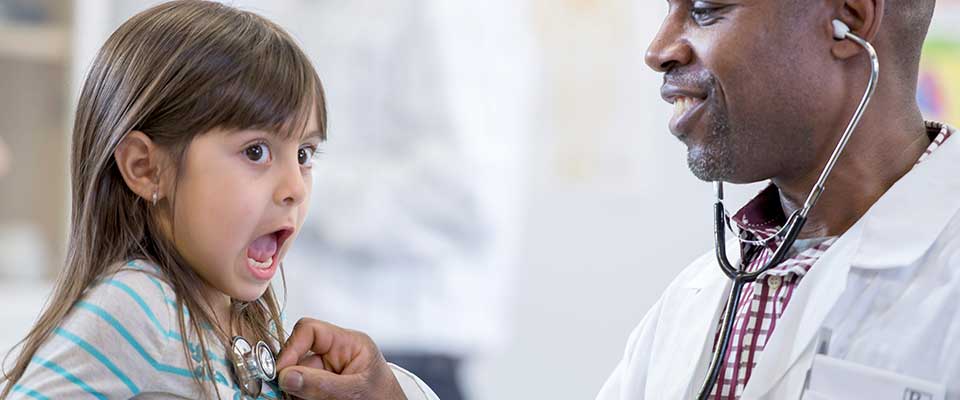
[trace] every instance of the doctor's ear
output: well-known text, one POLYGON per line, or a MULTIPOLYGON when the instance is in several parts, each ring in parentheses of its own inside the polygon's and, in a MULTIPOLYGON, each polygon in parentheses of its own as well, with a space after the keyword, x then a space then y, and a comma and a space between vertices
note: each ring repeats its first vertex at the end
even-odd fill
MULTIPOLYGON (((837 0, 834 20, 838 21, 847 26, 850 32, 869 42, 873 42, 878 34, 884 12, 885 0, 837 0)), ((862 47, 849 40, 837 39, 831 48, 831 52, 837 59, 845 59, 853 57, 863 51, 862 47)), ((825 23, 831 35, 836 39, 835 32, 835 24, 832 20, 825 23)))
POLYGON ((140 131, 130 131, 121 141, 114 152, 114 159, 121 174, 127 186, 149 204, 153 204, 164 197, 164 188, 162 180, 167 162, 166 153, 158 146, 144 133, 140 131))

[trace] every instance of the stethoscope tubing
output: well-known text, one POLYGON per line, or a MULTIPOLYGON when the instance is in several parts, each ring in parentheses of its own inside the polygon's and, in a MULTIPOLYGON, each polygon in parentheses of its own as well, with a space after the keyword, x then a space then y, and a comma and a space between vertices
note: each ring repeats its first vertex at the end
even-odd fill
POLYGON ((865 49, 869 55, 871 71, 867 87, 854 114, 801 209, 793 213, 786 222, 787 229, 782 242, 776 249, 773 256, 760 268, 752 272, 746 271, 754 255, 762 249, 756 246, 747 247, 742 260, 738 264, 739 269, 731 264, 726 253, 725 224, 727 217, 723 204, 723 189, 722 182, 716 182, 716 190, 717 200, 714 206, 716 253, 716 257, 721 270, 733 283, 728 296, 720 327, 720 334, 715 344, 707 374, 701 387, 697 399, 707 400, 716 383, 729 346, 729 340, 739 303, 742 290, 745 285, 754 281, 765 272, 782 262, 793 245, 806 221, 810 211, 819 199, 825 188, 825 183, 862 117, 876 89, 879 73, 879 61, 876 51, 870 43, 850 32, 845 32, 844 37, 853 41, 865 49))

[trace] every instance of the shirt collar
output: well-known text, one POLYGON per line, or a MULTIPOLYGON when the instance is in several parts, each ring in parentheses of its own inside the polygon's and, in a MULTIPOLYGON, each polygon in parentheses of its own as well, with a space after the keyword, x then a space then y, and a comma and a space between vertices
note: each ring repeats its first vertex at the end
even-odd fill
POLYGON ((731 219, 741 230, 746 231, 755 236, 768 236, 771 231, 776 232, 786 221, 777 186, 771 183, 737 212, 731 219))

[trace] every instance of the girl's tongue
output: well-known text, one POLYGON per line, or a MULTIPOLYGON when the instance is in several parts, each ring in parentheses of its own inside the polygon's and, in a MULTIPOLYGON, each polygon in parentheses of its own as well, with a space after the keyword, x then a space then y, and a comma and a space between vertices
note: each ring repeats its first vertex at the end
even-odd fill
POLYGON ((277 248, 277 239, 275 234, 271 233, 271 234, 264 235, 258 238, 251 243, 247 250, 247 256, 259 262, 265 262, 275 255, 277 248))

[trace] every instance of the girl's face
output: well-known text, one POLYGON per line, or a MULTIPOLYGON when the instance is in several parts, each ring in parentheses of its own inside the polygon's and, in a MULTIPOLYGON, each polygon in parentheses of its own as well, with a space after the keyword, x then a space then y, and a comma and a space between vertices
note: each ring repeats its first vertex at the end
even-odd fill
POLYGON ((220 293, 241 301, 253 301, 260 297, 267 288, 288 248, 296 237, 305 219, 311 191, 311 171, 313 158, 320 141, 317 119, 312 117, 303 133, 284 140, 271 132, 250 130, 235 132, 216 130, 196 136, 186 151, 183 164, 184 172, 177 184, 174 218, 174 243, 180 253, 206 282, 214 299, 220 293))

